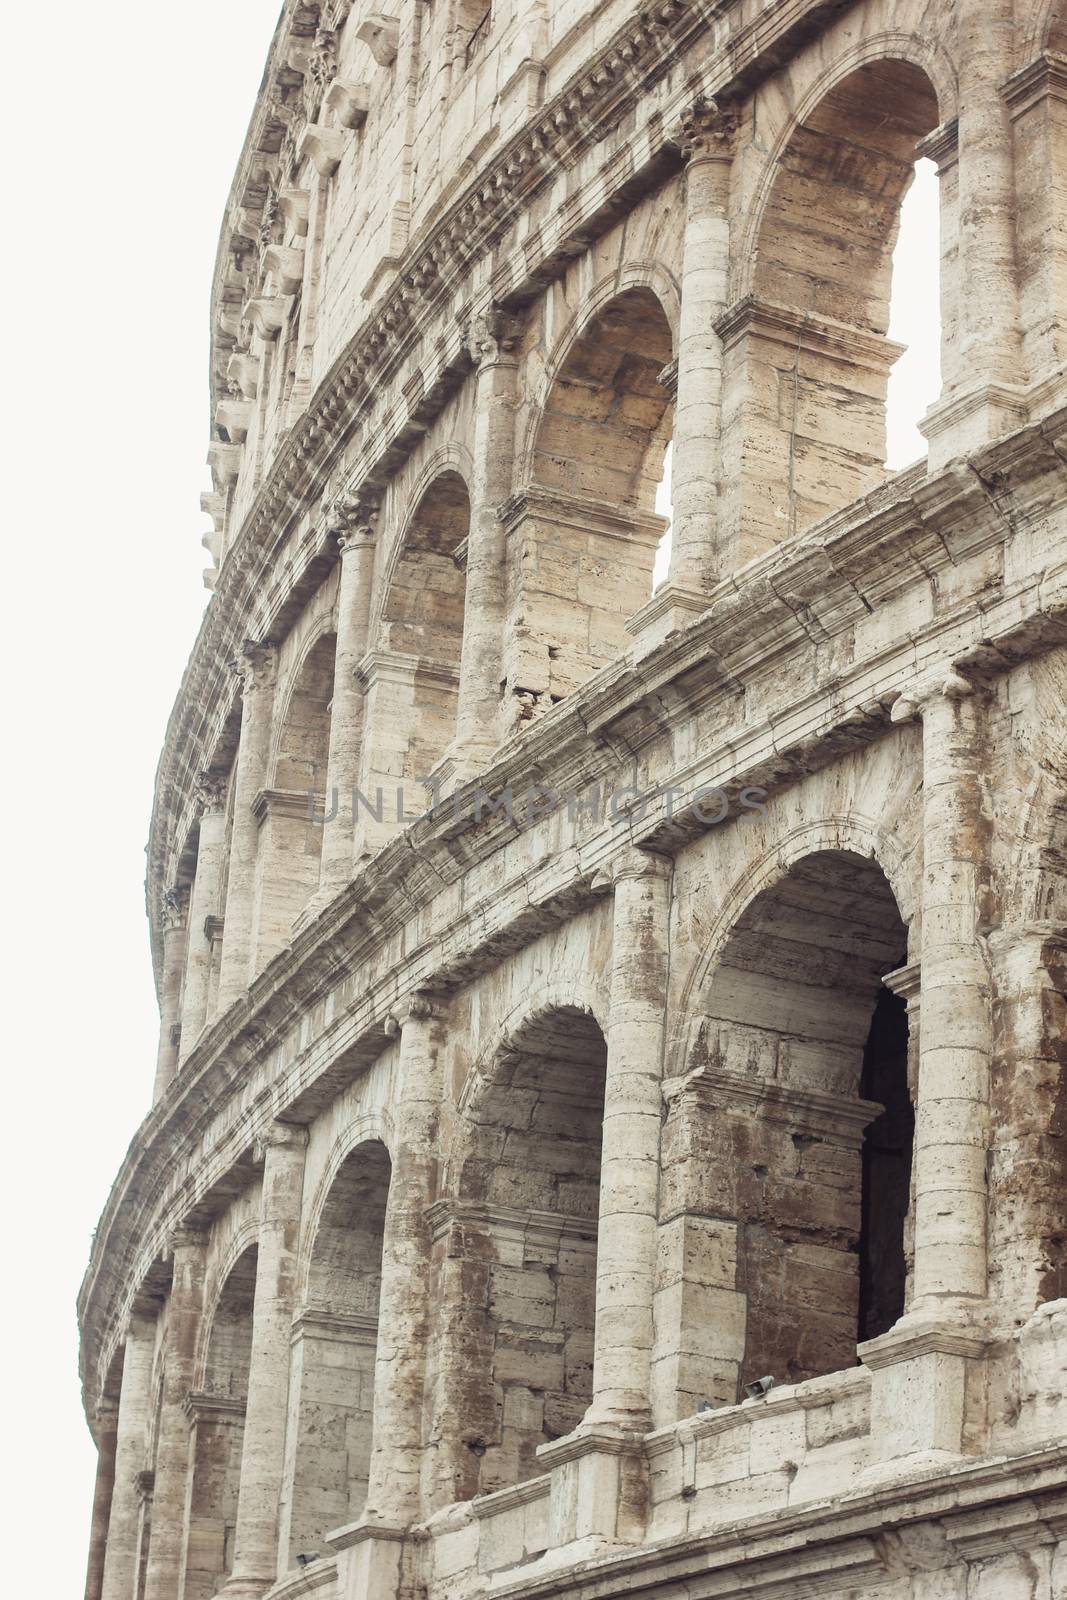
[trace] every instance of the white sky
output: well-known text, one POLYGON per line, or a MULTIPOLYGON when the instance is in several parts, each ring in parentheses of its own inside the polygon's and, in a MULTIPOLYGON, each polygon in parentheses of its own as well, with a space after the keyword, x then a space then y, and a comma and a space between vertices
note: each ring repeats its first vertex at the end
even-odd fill
MULTIPOLYGON (((203 607, 200 491, 208 487, 207 306, 219 223, 275 21, 278 0, 187 0, 175 9, 114 0, 93 6, 60 0, 43 16, 19 7, 8 24, 10 163, 5 301, 16 375, 7 385, 6 560, 9 619, 0 643, 9 761, 3 793, 9 876, 6 1151, 0 1183, 6 1230, 5 1449, 11 1531, 3 1567, 9 1593, 42 1593, 42 1562, 48 1562, 48 1594, 81 1594, 96 1457, 79 1409, 74 1303, 96 1221, 126 1146, 148 1104, 158 1031, 143 912, 144 853, 153 777, 167 717, 203 607)), ((915 346, 897 370, 889 460, 905 465, 925 448, 909 425, 936 391, 936 296, 929 292, 934 183, 918 182, 908 198, 892 335, 915 346)))

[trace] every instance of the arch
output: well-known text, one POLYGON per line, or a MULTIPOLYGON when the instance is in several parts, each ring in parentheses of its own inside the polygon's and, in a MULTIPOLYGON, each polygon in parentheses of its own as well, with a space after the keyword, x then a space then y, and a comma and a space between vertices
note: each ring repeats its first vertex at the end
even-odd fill
POLYGON ((697 1232, 714 1216, 718 1250, 728 1253, 733 1316, 723 1318, 708 1377, 728 1404, 741 1384, 766 1374, 794 1382, 855 1364, 857 1340, 887 1331, 905 1307, 913 1122, 906 1008, 882 980, 907 964, 907 928, 889 881, 870 849, 856 852, 831 834, 812 849, 794 847, 750 872, 720 913, 717 939, 691 989, 694 1020, 686 1034, 688 1076, 675 1085, 665 1143, 668 1192, 683 1194, 697 1232))
POLYGON ((739 296, 722 324, 724 347, 724 449, 738 465, 726 492, 726 524, 737 528, 735 561, 739 564, 810 527, 879 486, 886 476, 886 399, 890 372, 902 349, 888 340, 893 259, 903 200, 914 176, 918 142, 939 124, 940 107, 931 67, 947 92, 948 70, 936 52, 904 34, 885 34, 864 41, 816 79, 779 133, 758 180, 740 250, 739 296))
POLYGON ((1041 50, 1050 50, 1062 53, 1067 52, 1067 9, 1062 0, 1041 0, 1036 7, 1030 24, 1024 32, 1022 53, 1017 62, 1018 67, 1026 66, 1041 50))
POLYGON ((293 1566, 300 1554, 319 1550, 326 1530, 358 1519, 366 1496, 371 1446, 382 1251, 391 1174, 391 1160, 384 1141, 368 1135, 367 1119, 363 1119, 362 1135, 331 1165, 329 1179, 318 1186, 316 1219, 305 1256, 303 1306, 294 1323, 291 1389, 296 1400, 280 1510, 282 1569, 293 1566))
POLYGON ((673 360, 674 332, 659 292, 666 274, 632 263, 597 286, 558 340, 527 428, 519 493, 509 505, 507 516, 510 615, 506 635, 505 683, 510 723, 530 719, 561 699, 629 645, 627 621, 651 596, 653 564, 667 521, 654 510, 673 418, 670 390, 660 378, 673 360))
POLYGON ((258 1245, 249 1241, 256 1228, 251 1222, 235 1235, 218 1276, 218 1288, 206 1322, 200 1355, 201 1389, 189 1395, 190 1437, 187 1538, 184 1562, 184 1600, 211 1600, 232 1570, 245 1414, 250 1369, 258 1245))
POLYGON ((519 1482, 537 1473, 536 1447, 577 1427, 591 1399, 600 1154, 607 1050, 591 1004, 524 1005, 520 1020, 495 1039, 467 1080, 455 1134, 457 1151, 438 1211, 432 1261, 434 1303, 442 1307, 433 1372, 433 1433, 441 1494, 460 1499, 519 1482))
POLYGON ((260 824, 256 871, 256 971, 261 970, 288 942, 300 915, 318 888, 323 834, 319 800, 326 789, 330 739, 330 710, 334 687, 336 634, 322 626, 310 636, 290 676, 282 713, 278 722, 269 787, 256 800, 260 824))
POLYGON ((668 1076, 683 1074, 693 1051, 694 1030, 699 1026, 698 1003, 731 929, 739 922, 747 906, 761 893, 777 885, 801 860, 822 852, 839 851, 871 860, 885 877, 906 923, 911 923, 910 906, 914 897, 900 861, 895 861, 885 843, 882 824, 855 810, 845 813, 831 814, 804 823, 775 838, 774 846, 754 859, 727 890, 709 920, 703 948, 686 977, 678 1004, 681 1023, 672 1048, 668 1076))
POLYGON ((671 331, 671 352, 675 351, 681 308, 680 287, 674 275, 658 261, 628 261, 603 277, 584 295, 556 338, 548 361, 536 385, 518 456, 516 478, 522 484, 535 480, 534 455, 538 431, 554 384, 567 363, 574 345, 613 300, 630 290, 646 290, 656 298, 671 331))
POLYGON ((470 522, 470 498, 467 482, 454 457, 443 467, 438 457, 420 480, 420 490, 394 548, 378 595, 373 647, 365 662, 366 753, 361 788, 374 805, 378 790, 391 801, 399 790, 404 802, 396 807, 396 825, 412 818, 429 798, 419 784, 438 769, 455 738, 465 607, 465 554, 470 522))

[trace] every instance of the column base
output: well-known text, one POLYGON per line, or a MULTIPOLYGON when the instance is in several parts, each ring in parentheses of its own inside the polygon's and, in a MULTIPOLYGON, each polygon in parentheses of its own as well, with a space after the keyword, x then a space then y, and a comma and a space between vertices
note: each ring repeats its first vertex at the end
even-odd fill
POLYGON ((360 1522, 327 1532, 325 1539, 326 1546, 337 1554, 337 1600, 398 1600, 401 1590, 403 1556, 408 1530, 377 1523, 360 1522))
POLYGON ((1029 418, 1029 406, 1026 391, 1016 386, 987 384, 960 394, 951 395, 932 406, 920 424, 920 431, 927 440, 929 448, 928 468, 931 473, 937 473, 951 460, 972 454, 997 439, 1022 427, 1029 418))
POLYGON ((565 1564, 614 1546, 639 1544, 645 1538, 648 1500, 648 1467, 644 1447, 644 1433, 605 1422, 583 1423, 573 1434, 538 1448, 538 1461, 551 1475, 549 1524, 550 1530, 549 1550, 552 1560, 565 1564))
POLYGON ((634 651, 638 659, 658 647, 669 635, 685 631, 710 605, 710 596, 683 587, 668 580, 657 589, 651 600, 627 620, 626 627, 635 640, 634 651))
POLYGON ((871 1373, 871 1463, 862 1475, 863 1484, 957 1463, 983 1449, 986 1335, 973 1321, 969 1326, 957 1315, 912 1310, 887 1333, 858 1346, 858 1356, 871 1373))

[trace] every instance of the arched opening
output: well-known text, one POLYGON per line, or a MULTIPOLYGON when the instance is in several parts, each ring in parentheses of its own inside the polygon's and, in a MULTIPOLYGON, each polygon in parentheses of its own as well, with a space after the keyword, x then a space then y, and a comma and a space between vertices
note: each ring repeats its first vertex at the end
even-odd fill
POLYGON ((855 1365, 857 1340, 886 1331, 904 1311, 913 1117, 908 1085, 906 1012, 902 1001, 883 987, 883 978, 906 963, 907 933, 888 882, 876 862, 846 851, 828 850, 809 855, 751 901, 732 929, 710 976, 691 1064, 698 1071, 690 1092, 674 1103, 665 1142, 668 1163, 682 1163, 665 1184, 712 1228, 723 1290, 717 1338, 706 1346, 716 1398, 726 1404, 739 1397, 739 1385, 768 1374, 791 1383, 855 1365))
POLYGON ((669 389, 663 379, 672 358, 672 335, 664 310, 652 290, 640 286, 620 293, 595 315, 572 343, 552 385, 535 435, 529 488, 513 501, 507 526, 510 614, 507 636, 506 683, 514 721, 530 719, 562 698, 629 645, 626 622, 651 596, 653 565, 667 522, 655 509, 673 418, 669 389))
POLYGON ((281 1510, 282 1566, 293 1567, 299 1554, 322 1553, 325 1531, 358 1520, 366 1497, 372 1435, 374 1383, 384 1227, 391 1172, 390 1156, 381 1142, 369 1140, 352 1151, 337 1172, 320 1215, 310 1256, 305 1304, 294 1324, 291 1392, 298 1400, 287 1448, 286 1482, 281 1510))
POLYGON ((299 916, 318 887, 322 837, 322 798, 326 789, 336 644, 334 633, 320 636, 301 664, 289 696, 275 754, 272 783, 255 801, 260 828, 256 872, 257 971, 287 944, 299 916))
POLYGON ((574 1430, 591 1400, 598 1212, 606 1052, 604 1036, 588 1012, 564 1005, 531 1017, 501 1047, 465 1111, 463 1156, 456 1164, 452 1197, 441 1203, 434 1245, 435 1302, 439 1307, 433 1433, 441 1498, 466 1498, 524 1480, 537 1474, 536 1447, 574 1430))
MULTIPOLYGON (((903 202, 915 176, 918 142, 938 125, 937 95, 922 69, 901 60, 882 60, 860 67, 835 86, 803 120, 779 156, 757 234, 751 294, 732 309, 723 325, 726 368, 724 404, 725 454, 733 466, 726 526, 737 528, 737 562, 745 561, 856 500, 881 483, 886 475, 886 398, 890 372, 902 349, 888 340, 894 253, 903 202)), ((923 294, 936 303, 938 296, 937 262, 930 260, 923 294)))
POLYGON ((245 1411, 251 1354, 252 1322, 258 1251, 253 1245, 243 1252, 226 1277, 212 1316, 205 1360, 203 1390, 189 1395, 190 1437, 190 1466, 188 1539, 185 1556, 184 1600, 211 1600, 232 1571, 245 1411))
POLYGON ((418 814, 430 799, 421 783, 438 769, 455 736, 464 617, 466 544, 471 520, 468 487, 458 472, 449 468, 434 479, 421 497, 406 528, 388 579, 375 646, 365 665, 367 756, 361 787, 370 807, 384 811, 374 840, 387 837, 397 824, 418 814), (378 805, 379 791, 384 798, 384 808, 378 805))

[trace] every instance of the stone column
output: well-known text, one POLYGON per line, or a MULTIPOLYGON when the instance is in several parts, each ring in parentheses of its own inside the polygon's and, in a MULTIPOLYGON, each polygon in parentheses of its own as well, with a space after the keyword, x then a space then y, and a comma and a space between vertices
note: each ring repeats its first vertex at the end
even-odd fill
POLYGON ((707 607, 706 594, 720 574, 724 558, 719 535, 719 500, 722 470, 721 427, 724 346, 715 325, 727 307, 730 248, 729 191, 738 120, 735 109, 701 104, 682 121, 673 136, 686 158, 686 205, 672 454, 672 533, 668 579, 647 609, 651 643, 707 607))
POLYGON ((325 815, 331 818, 324 826, 320 864, 320 892, 327 898, 340 890, 350 879, 353 871, 353 793, 358 785, 363 731, 364 695, 355 673, 366 652, 376 549, 375 507, 359 500, 342 509, 343 530, 339 535, 341 558, 337 605, 336 649, 327 770, 325 815))
POLYGON ((282 1487, 290 1362, 290 1337, 296 1306, 296 1286, 307 1129, 276 1122, 263 1137, 264 1163, 250 1362, 235 1539, 233 1571, 223 1590, 227 1596, 258 1597, 274 1584, 278 1575, 278 1507, 282 1487))
POLYGON ((132 1600, 137 1569, 139 1506, 136 1482, 145 1464, 146 1434, 151 1406, 151 1382, 156 1325, 150 1318, 135 1314, 131 1318, 126 1336, 115 1442, 114 1487, 111 1502, 101 1588, 101 1600, 132 1600))
POLYGON ((97 1456, 85 1590, 85 1600, 101 1600, 105 1556, 112 1499, 114 1493, 118 1408, 114 1401, 106 1399, 97 1407, 93 1432, 97 1450, 97 1456))
POLYGON ((234 667, 240 677, 243 706, 237 766, 224 927, 225 931, 218 994, 218 1009, 221 1014, 246 989, 252 978, 256 861, 259 827, 253 806, 265 784, 271 732, 276 657, 272 648, 247 640, 234 667))
POLYGON ((931 466, 935 469, 951 458, 974 450, 1026 420, 1022 383, 1015 225, 1015 184, 1011 125, 1001 89, 1006 67, 1012 60, 1015 33, 1014 0, 984 0, 957 8, 956 58, 959 78, 958 256, 959 312, 957 323, 956 385, 932 412, 924 429, 931 443, 931 466))
MULTIPOLYGON (((1015 188, 1015 216, 1023 366, 1030 383, 1053 380, 1056 393, 1062 395, 1062 370, 1067 351, 1067 221, 1061 199, 1067 179, 1067 56, 1046 50, 1012 77, 1002 91, 1014 126, 1015 188)), ((1042 403, 1051 406, 1052 397, 1042 403)))
POLYGON ((630 849, 615 866, 611 988, 598 1232, 593 1397, 585 1422, 643 1432, 651 1425, 652 1312, 657 1230, 662 1069, 667 992, 668 941, 672 864, 668 858, 630 849))
POLYGON ((151 1528, 143 1600, 178 1600, 179 1575, 185 1543, 185 1515, 188 1468, 188 1423, 184 1404, 192 1386, 195 1354, 203 1307, 206 1231, 184 1225, 173 1232, 170 1242, 173 1262, 172 1283, 167 1303, 163 1357, 163 1391, 157 1439, 152 1500, 151 1528))
POLYGON ((375 1374, 372 1440, 367 1499, 361 1521, 329 1542, 340 1554, 341 1591, 352 1600, 392 1600, 398 1589, 404 1535, 419 1515, 425 1359, 430 1319, 431 1225, 428 1212, 438 1189, 438 1120, 441 1092, 439 1053, 443 1039, 442 1009, 425 996, 414 996, 400 1017, 390 1019, 389 1031, 400 1039, 393 1161, 384 1233, 375 1374))
POLYGON ((1002 1323, 1011 1328, 1025 1321, 1042 1303, 1067 1296, 1067 1245, 1064 1240, 1065 1143, 1059 1127, 1064 1086, 1067 1081, 1067 928, 1046 922, 1007 925, 990 935, 994 977, 991 1159, 990 1166, 990 1294, 1002 1323))
MULTIPOLYGON (((924 863, 921 960, 922 1015, 914 1156, 916 1197, 914 1291, 916 1306, 984 1298, 987 1285, 986 1232, 986 1165, 989 1136, 989 1097, 991 1046, 990 976, 979 934, 990 827, 983 813, 981 705, 967 680, 951 672, 922 697, 924 863)), ((898 719, 909 709, 898 701, 898 719)))
POLYGON ((188 924, 188 888, 182 885, 176 885, 163 892, 159 921, 162 944, 162 966, 159 991, 160 1032, 153 1092, 153 1104, 159 1099, 176 1073, 179 1053, 182 980, 185 964, 188 924))
POLYGON ((900 1470, 901 1461, 948 1462, 982 1447, 982 1411, 973 1377, 983 1357, 987 1335, 987 1156, 990 1139, 990 1078, 992 1047, 989 971, 981 931, 988 865, 990 821, 983 810, 983 774, 986 769, 982 707, 969 682, 952 669, 944 669, 897 701, 892 716, 899 722, 921 714, 923 733, 923 864, 921 974, 922 1019, 914 1155, 914 1263, 910 1309, 889 1332, 859 1347, 862 1360, 872 1371, 872 1474, 900 1470))
POLYGON ((467 547, 464 621, 455 743, 451 752, 458 781, 485 767, 501 738, 501 681, 503 677, 503 630, 506 605, 505 534, 499 513, 513 491, 516 389, 521 322, 492 306, 473 320, 468 336, 470 351, 477 366, 470 521, 467 547))
MULTIPOLYGON (((904 1000, 907 1010, 908 1039, 907 1062, 907 1087, 913 1110, 917 1104, 920 1060, 921 966, 919 962, 912 962, 884 976, 882 981, 890 991, 904 1000)), ((906 1271, 905 1300, 905 1313, 911 1308, 914 1289, 915 1187, 915 1168, 913 1160, 910 1183, 908 1215, 905 1222, 903 1243, 906 1271)))
POLYGON ((226 822, 225 807, 227 775, 208 772, 202 775, 198 786, 201 811, 196 871, 191 892, 183 1001, 182 1005, 179 1062, 184 1061, 196 1043, 207 1021, 212 952, 208 920, 218 915, 224 862, 226 822))

